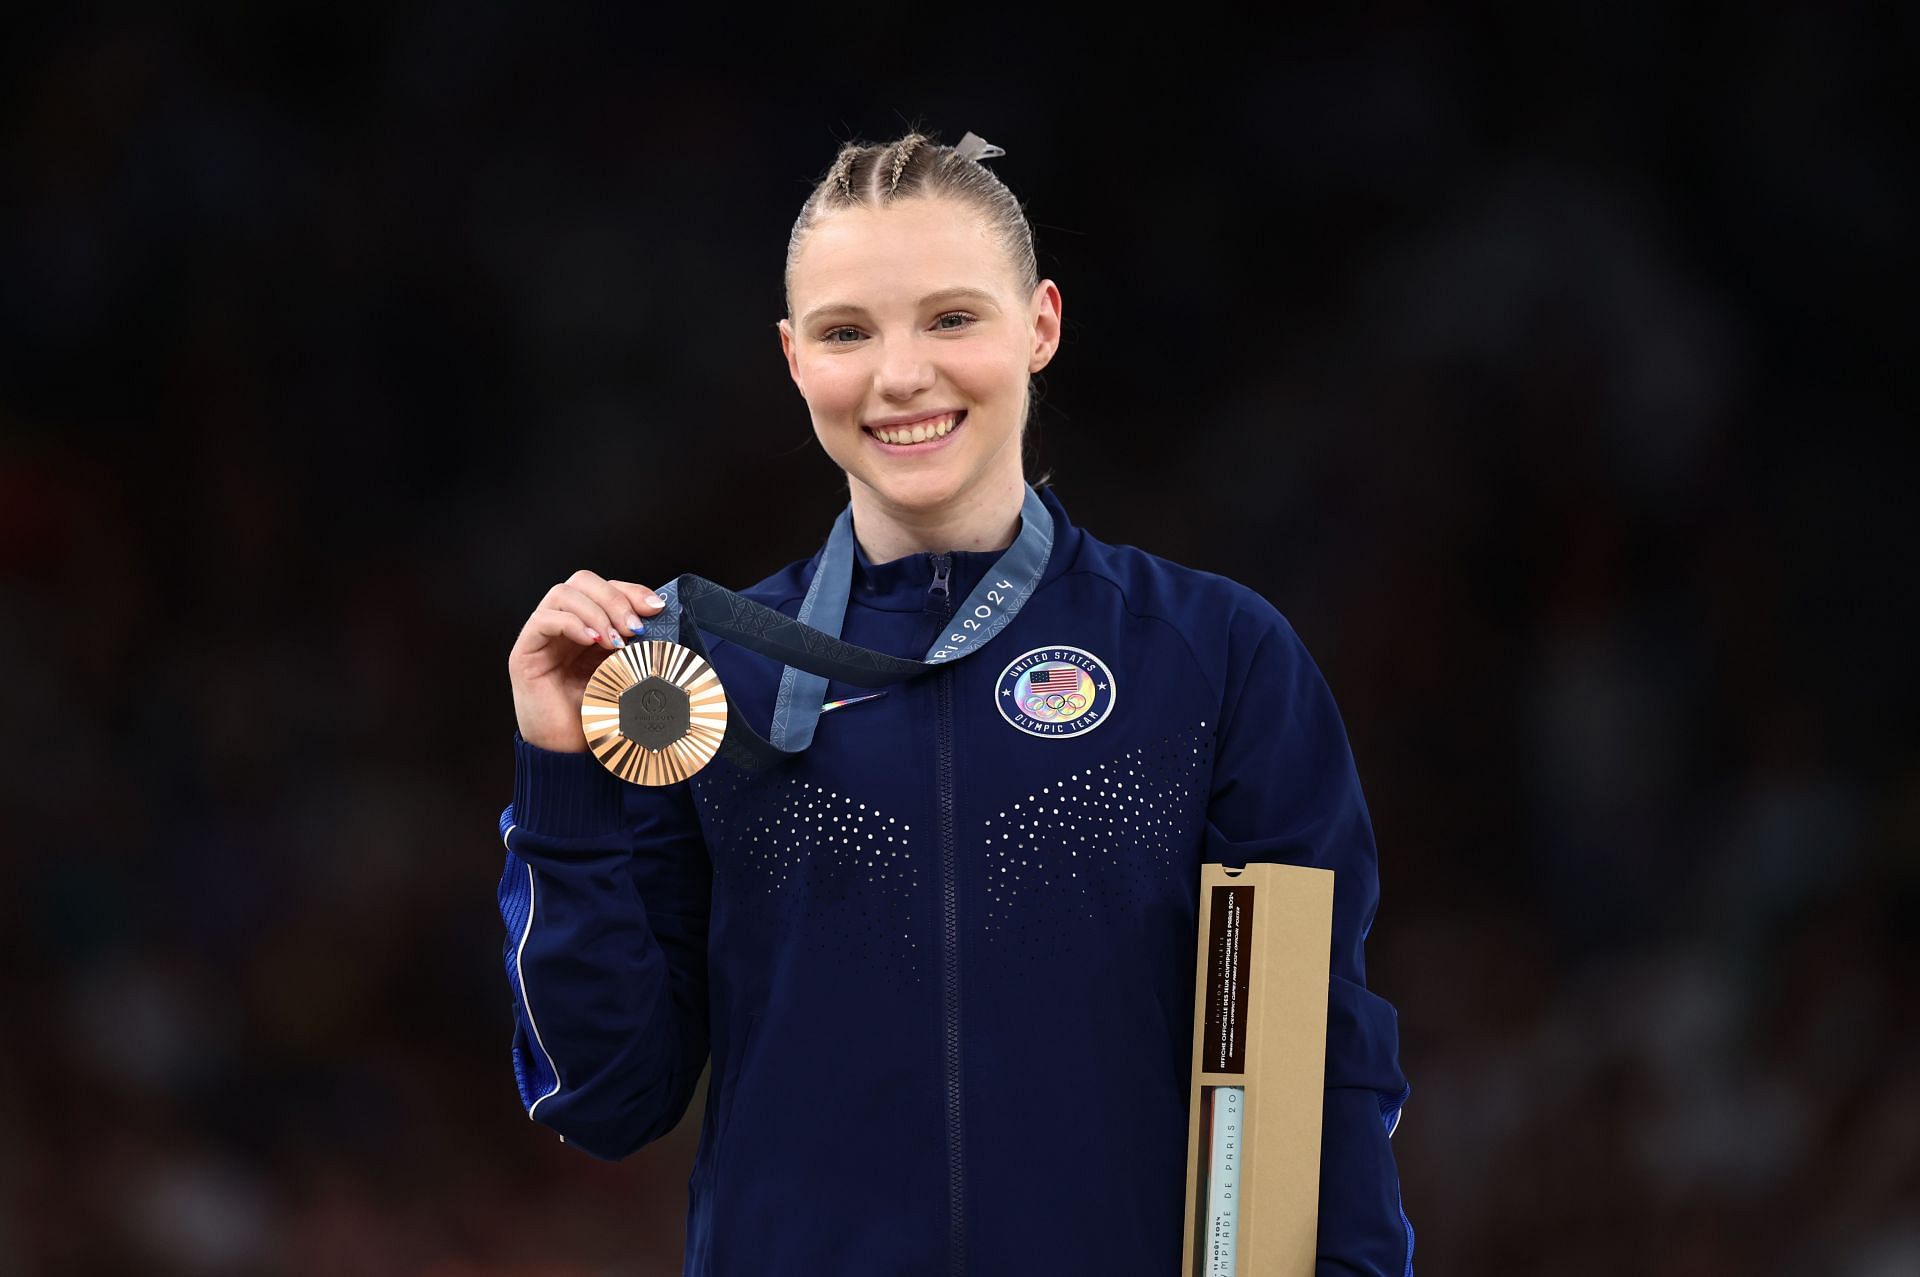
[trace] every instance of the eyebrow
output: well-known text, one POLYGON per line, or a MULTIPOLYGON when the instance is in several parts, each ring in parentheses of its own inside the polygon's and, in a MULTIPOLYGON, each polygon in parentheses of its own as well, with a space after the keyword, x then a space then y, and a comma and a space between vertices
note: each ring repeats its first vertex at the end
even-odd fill
MULTIPOLYGON (((936 302, 965 298, 982 302, 998 309, 997 299, 990 293, 980 289, 966 286, 957 286, 935 291, 920 299, 919 306, 923 308, 936 302)), ((802 327, 810 327, 823 316, 842 313, 865 315, 864 309, 856 304, 845 302, 823 304, 811 310, 802 318, 802 327)))

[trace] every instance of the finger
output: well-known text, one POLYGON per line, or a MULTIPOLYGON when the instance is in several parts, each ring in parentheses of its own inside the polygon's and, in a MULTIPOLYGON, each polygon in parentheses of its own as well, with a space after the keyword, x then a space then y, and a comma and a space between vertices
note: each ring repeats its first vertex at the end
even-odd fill
POLYGON ((580 586, 600 603, 612 623, 625 633, 636 636, 644 632, 646 625, 639 611, 641 601, 639 596, 652 593, 643 587, 622 588, 629 583, 599 580, 589 586, 584 584, 580 586))
POLYGON ((606 609, 591 592, 570 584, 563 583, 554 587, 549 596, 550 604, 575 614, 585 626, 597 632, 599 644, 610 648, 616 648, 624 645, 606 609))
POLYGON ((572 611, 553 607, 541 607, 530 616, 527 628, 533 633, 547 637, 567 639, 581 645, 594 645, 600 641, 602 634, 590 626, 572 611))
POLYGON ((626 633, 637 635, 645 630, 643 614, 650 615, 664 608, 664 600, 648 587, 630 582, 604 579, 582 568, 567 583, 591 595, 599 601, 611 621, 626 633))
POLYGON ((645 585, 616 579, 608 582, 609 586, 618 591, 639 617, 653 615, 664 609, 665 601, 657 592, 645 585))

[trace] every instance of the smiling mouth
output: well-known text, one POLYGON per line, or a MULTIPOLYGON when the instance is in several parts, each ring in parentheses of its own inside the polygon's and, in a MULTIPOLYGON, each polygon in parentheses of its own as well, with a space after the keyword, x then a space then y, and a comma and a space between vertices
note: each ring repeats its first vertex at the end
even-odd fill
POLYGON ((947 437, 960 427, 967 415, 965 410, 940 414, 908 425, 892 427, 861 427, 864 431, 880 442, 892 447, 908 447, 936 442, 947 437))

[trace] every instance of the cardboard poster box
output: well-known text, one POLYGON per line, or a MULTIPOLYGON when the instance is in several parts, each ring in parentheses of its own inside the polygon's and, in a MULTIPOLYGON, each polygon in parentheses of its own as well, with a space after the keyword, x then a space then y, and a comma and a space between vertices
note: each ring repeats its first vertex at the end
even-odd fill
POLYGON ((1334 874, 1329 870, 1257 861, 1237 869, 1215 863, 1202 864, 1200 897, 1183 1277, 1314 1277, 1334 874))

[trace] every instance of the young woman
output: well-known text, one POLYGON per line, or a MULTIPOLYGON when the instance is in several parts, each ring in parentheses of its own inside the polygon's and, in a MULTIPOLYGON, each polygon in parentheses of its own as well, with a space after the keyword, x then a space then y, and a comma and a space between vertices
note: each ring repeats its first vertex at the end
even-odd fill
POLYGON ((527 1113, 591 1155, 617 1160, 680 1122, 711 1053, 712 1075, 690 1187, 686 1274, 1175 1273, 1182 1252, 1199 865, 1267 860, 1331 868, 1336 875, 1319 1226, 1321 1272, 1410 1274, 1412 1245, 1388 1140, 1406 1098, 1393 1007, 1365 988, 1363 946, 1378 898, 1374 836, 1346 736, 1327 684, 1285 617, 1253 590, 1075 527, 1055 490, 1028 485, 1021 464, 1031 376, 1049 363, 1060 340, 1061 290, 1037 276, 1031 232, 1017 200, 979 160, 996 153, 971 134, 953 148, 916 133, 882 145, 847 144, 802 209, 789 242, 781 350, 824 450, 847 475, 850 503, 825 545, 741 594, 864 648, 936 663, 930 672, 876 691, 796 674, 722 639, 707 644, 733 713, 803 750, 758 770, 719 757, 687 780, 657 788, 623 783, 589 752, 579 715, 586 679, 663 607, 648 587, 581 569, 546 592, 510 651, 516 771, 499 897, 516 1022, 511 1056, 527 1113))

